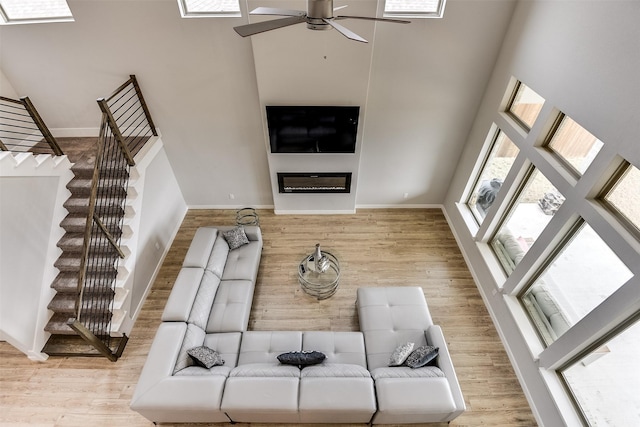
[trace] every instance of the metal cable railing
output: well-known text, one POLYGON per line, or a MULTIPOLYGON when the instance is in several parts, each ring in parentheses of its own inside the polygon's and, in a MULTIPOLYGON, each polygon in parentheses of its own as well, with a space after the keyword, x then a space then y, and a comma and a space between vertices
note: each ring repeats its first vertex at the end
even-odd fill
POLYGON ((35 154, 45 154, 64 155, 56 141, 28 97, 24 97, 19 100, 16 100, 0 96, 0 150, 4 151, 23 152, 31 152, 35 154))
POLYGON ((80 286, 76 319, 69 323, 72 328, 111 360, 115 361, 123 347, 123 340, 119 341, 118 350, 112 349, 112 316, 119 261, 125 256, 120 247, 124 218, 130 167, 135 164, 133 157, 150 137, 157 134, 134 75, 132 77, 107 99, 102 98, 97 100, 103 115, 89 203, 89 210, 78 282, 80 286))

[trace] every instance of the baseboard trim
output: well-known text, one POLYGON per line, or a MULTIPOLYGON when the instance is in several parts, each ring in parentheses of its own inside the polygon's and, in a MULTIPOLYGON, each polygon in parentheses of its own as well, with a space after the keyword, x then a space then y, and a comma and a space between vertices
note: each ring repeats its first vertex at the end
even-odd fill
POLYGON ((250 204, 244 205, 187 205, 188 210, 235 210, 243 208, 250 207, 256 209, 274 209, 274 205, 254 205, 250 204))
POLYGON ((439 209, 443 210, 443 204, 363 204, 361 205, 356 205, 356 209, 439 209))
POLYGON ((50 131, 54 137, 99 137, 99 128, 51 128, 50 131))

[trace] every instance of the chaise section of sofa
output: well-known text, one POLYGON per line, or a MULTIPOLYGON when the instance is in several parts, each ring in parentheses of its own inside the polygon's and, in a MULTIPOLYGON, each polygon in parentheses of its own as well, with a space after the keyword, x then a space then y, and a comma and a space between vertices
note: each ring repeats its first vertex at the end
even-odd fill
POLYGON ((466 408, 462 394, 441 328, 433 323, 422 289, 418 287, 384 287, 382 288, 359 288, 357 292, 357 306, 361 330, 364 336, 368 366, 375 383, 378 410, 372 420, 373 424, 448 422, 460 415, 466 408), (415 348, 427 345, 438 347, 439 352, 434 365, 417 368, 402 366, 389 367, 390 358, 396 347, 409 342, 414 343, 415 348))

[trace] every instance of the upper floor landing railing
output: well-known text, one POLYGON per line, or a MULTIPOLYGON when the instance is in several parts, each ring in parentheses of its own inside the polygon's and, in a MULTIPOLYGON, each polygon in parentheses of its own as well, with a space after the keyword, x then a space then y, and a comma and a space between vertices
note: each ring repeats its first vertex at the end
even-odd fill
POLYGON ((25 152, 31 152, 37 154, 46 154, 63 155, 62 151, 51 133, 28 97, 23 97, 17 100, 0 96, 0 150, 4 151, 25 152))
POLYGON ((131 75, 129 79, 117 89, 107 98, 99 98, 97 101, 115 138, 118 142, 130 167, 135 164, 133 157, 152 136, 157 136, 157 132, 135 75, 131 75))

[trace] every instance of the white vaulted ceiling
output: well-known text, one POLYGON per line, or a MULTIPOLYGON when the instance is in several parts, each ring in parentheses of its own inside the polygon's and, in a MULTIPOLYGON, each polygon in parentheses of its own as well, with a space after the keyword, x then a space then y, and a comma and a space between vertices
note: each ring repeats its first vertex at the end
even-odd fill
MULTIPOLYGON (((98 128, 100 115, 95 99, 107 95, 131 74, 136 74, 163 139, 170 160, 187 203, 192 206, 273 205, 269 166, 274 164, 267 153, 263 106, 268 104, 361 105, 362 111, 358 153, 350 161, 357 172, 357 194, 353 195, 355 206, 376 206, 402 204, 421 205, 442 203, 508 26, 516 2, 511 0, 448 0, 443 19, 418 19, 408 26, 349 20, 339 22, 369 40, 368 44, 350 41, 335 31, 311 31, 301 24, 242 39, 232 28, 250 21, 246 18, 181 18, 175 0, 154 0, 102 1, 68 0, 76 22, 70 23, 0 26, 0 68, 6 77, 0 95, 12 90, 21 96, 29 95, 51 128, 98 128)), ((306 10, 305 0, 241 0, 244 14, 258 5, 306 10)), ((335 7, 349 3, 348 14, 374 16, 379 6, 376 0, 334 1, 335 7)), ((274 17, 250 17, 256 20, 274 17)))

